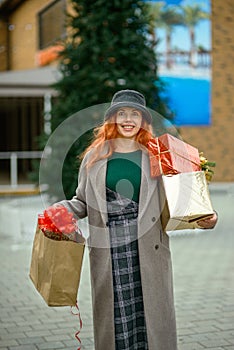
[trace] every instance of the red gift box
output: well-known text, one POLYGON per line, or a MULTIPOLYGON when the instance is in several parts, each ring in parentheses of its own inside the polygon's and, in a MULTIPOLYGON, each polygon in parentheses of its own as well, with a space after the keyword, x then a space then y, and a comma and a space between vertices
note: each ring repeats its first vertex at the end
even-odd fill
POLYGON ((165 175, 182 173, 187 172, 199 171, 201 170, 199 153, 198 149, 173 136, 169 134, 164 134, 159 137, 150 140, 148 144, 149 155, 150 161, 151 176, 156 177, 163 174, 165 175))

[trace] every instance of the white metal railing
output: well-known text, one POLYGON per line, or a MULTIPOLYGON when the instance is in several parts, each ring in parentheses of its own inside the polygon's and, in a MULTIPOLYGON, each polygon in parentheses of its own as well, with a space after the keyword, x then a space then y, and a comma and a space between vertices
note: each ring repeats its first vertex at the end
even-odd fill
POLYGON ((0 160, 7 159, 9 159, 10 163, 10 185, 13 189, 14 188, 18 187, 18 159, 37 159, 41 158, 43 152, 39 151, 13 151, 11 152, 0 152, 0 160))

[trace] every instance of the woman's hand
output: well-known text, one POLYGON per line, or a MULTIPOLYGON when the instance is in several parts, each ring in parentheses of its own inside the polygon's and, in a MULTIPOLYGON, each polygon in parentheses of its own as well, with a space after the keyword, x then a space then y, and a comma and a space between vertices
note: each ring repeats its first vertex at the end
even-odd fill
POLYGON ((217 222, 218 218, 218 216, 216 212, 214 212, 213 216, 209 218, 201 220, 200 220, 197 222, 200 228, 207 229, 213 229, 215 226, 217 222))

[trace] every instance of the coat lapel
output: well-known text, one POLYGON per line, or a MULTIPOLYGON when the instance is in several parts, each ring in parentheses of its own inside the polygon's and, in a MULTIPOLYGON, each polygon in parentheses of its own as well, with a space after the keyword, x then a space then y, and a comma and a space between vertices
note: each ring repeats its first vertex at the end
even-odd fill
MULTIPOLYGON (((150 169, 149 158, 147 153, 143 151, 142 154, 142 160, 141 167, 142 165, 141 179, 140 196, 139 207, 139 211, 143 213, 145 212, 147 202, 148 202, 155 191, 155 189, 157 186, 157 180, 150 177, 150 169)), ((101 211, 106 212, 106 196, 105 191, 106 183, 106 179, 107 159, 103 159, 98 161, 91 167, 90 172, 90 178, 91 182, 94 187, 99 193, 98 195, 100 200, 100 207, 101 211)))
MULTIPOLYGON (((140 219, 144 217, 150 201, 152 197, 158 194, 157 189, 158 183, 156 179, 151 178, 150 173, 150 165, 149 160, 148 153, 143 151, 142 153, 141 174, 141 181, 139 203, 139 211, 140 219)), ((103 159, 98 161, 91 167, 90 172, 90 178, 91 184, 95 192, 96 196, 96 202, 105 223, 107 220, 107 214, 106 191, 106 179, 107 159, 103 159)), ((155 208, 155 215, 159 208, 155 208)))
POLYGON ((157 231, 158 233, 161 227, 161 222, 160 220, 161 214, 159 202, 158 183, 157 179, 152 178, 150 174, 150 167, 149 158, 147 152, 142 152, 142 175, 140 193, 139 205, 138 226, 138 237, 140 238, 146 234, 153 226, 157 225, 158 229, 157 231))
POLYGON ((142 154, 142 174, 140 191, 139 210, 140 215, 142 216, 144 215, 147 208, 147 204, 148 204, 151 198, 155 193, 155 192, 157 185, 157 180, 152 178, 150 175, 150 167, 149 158, 147 153, 143 151, 142 154))
POLYGON ((106 192, 106 175, 107 163, 107 159, 103 159, 98 161, 91 167, 90 172, 90 181, 93 188, 95 192, 96 197, 96 201, 100 210, 101 213, 107 213, 106 192))

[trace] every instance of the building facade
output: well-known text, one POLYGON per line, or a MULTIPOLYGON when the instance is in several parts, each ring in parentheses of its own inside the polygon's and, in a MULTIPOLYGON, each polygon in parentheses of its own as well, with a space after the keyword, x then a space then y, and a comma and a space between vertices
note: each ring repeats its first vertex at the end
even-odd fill
MULTIPOLYGON (((21 151, 32 151, 38 148, 36 138, 44 130, 49 133, 49 110, 55 94, 50 85, 60 77, 56 68, 58 54, 61 49, 59 41, 66 36, 65 19, 65 14, 68 4, 65 0, 0 0, 0 116, 1 120, 0 137, 0 152, 21 151)), ((234 181, 234 140, 232 135, 234 127, 234 119, 232 115, 234 111, 234 73, 233 69, 234 55, 234 22, 233 18, 234 12, 234 2, 230 0, 225 1, 219 0, 212 0, 212 122, 210 126, 194 127, 181 127, 179 131, 183 139, 202 150, 209 160, 216 161, 217 165, 215 172, 214 181, 221 182, 227 182, 234 181)), ((30 168, 28 160, 23 160, 19 165, 19 169, 24 175, 30 168)), ((0 159, 2 173, 9 168, 9 161, 0 159)), ((0 174, 0 184, 2 179, 0 174)))
POLYGON ((49 113, 55 94, 51 86, 58 78, 58 73, 56 68, 58 53, 61 48, 58 42, 66 36, 65 20, 66 0, 32 0, 28 1, 22 0, 0 0, 0 116, 1 120, 0 137, 1 168, 0 183, 4 183, 9 181, 10 154, 14 151, 22 158, 18 160, 18 176, 24 178, 31 169, 31 159, 25 159, 22 152, 38 151, 37 137, 44 130, 49 133, 49 113))

